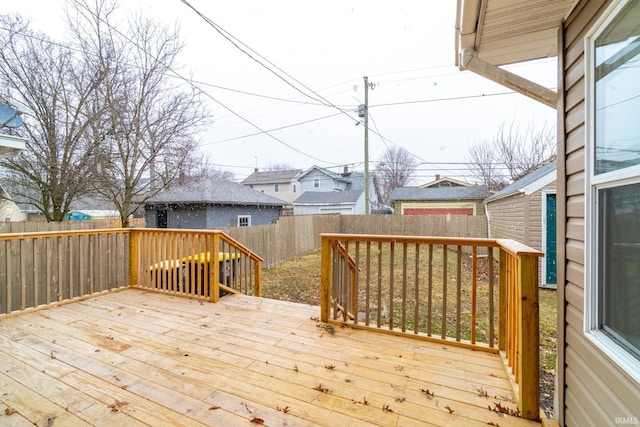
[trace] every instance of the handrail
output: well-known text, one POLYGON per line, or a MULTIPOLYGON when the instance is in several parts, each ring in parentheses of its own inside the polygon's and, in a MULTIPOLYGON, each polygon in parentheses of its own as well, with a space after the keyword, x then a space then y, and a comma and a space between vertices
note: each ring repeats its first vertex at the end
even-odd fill
POLYGON ((131 286, 197 297, 207 297, 215 302, 219 298, 221 285, 225 292, 241 292, 259 296, 261 292, 262 258, 220 230, 107 229, 74 230, 0 234, 0 316, 21 312, 131 286), (196 268, 197 262, 188 263, 189 257, 202 252, 210 252, 214 248, 228 256, 214 257, 201 268, 196 268), (181 282, 183 270, 190 283, 181 282), (225 273, 220 274, 220 264, 225 265, 225 273), (154 235, 153 242, 144 236, 154 235), (186 293, 184 285, 192 286, 186 293), (188 260, 183 266, 182 258, 188 260))
POLYGON ((321 277, 321 321, 342 324, 394 334, 402 334, 485 351, 499 352, 511 370, 521 415, 529 419, 539 419, 539 397, 538 259, 542 253, 517 242, 509 240, 440 237, 339 234, 322 234, 321 277), (494 250, 499 251, 499 257, 494 260, 494 250))
POLYGON ((220 230, 170 229, 132 229, 132 263, 131 270, 136 272, 132 281, 133 286, 151 290, 195 297, 203 296, 216 303, 223 292, 241 292, 257 296, 261 296, 262 258, 220 230))

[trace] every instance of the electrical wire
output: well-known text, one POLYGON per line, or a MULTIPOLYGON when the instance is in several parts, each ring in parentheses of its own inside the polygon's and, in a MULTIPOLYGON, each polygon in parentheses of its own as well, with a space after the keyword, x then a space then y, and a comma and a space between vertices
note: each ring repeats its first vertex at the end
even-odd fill
MULTIPOLYGON (((188 79, 169 67, 163 64, 167 71, 176 76, 207 97, 216 103, 220 106, 241 119, 248 124, 255 128, 260 132, 290 149, 311 159, 327 164, 331 164, 333 163, 309 154, 290 145, 264 130, 260 127, 233 110, 211 95, 195 85, 188 79)), ((86 10, 92 15, 110 28, 124 39, 135 46, 143 52, 151 57, 156 61, 160 61, 156 57, 147 51, 134 41, 101 17, 96 14, 86 6, 80 3, 76 0, 73 0, 75 4, 80 6, 86 10)))

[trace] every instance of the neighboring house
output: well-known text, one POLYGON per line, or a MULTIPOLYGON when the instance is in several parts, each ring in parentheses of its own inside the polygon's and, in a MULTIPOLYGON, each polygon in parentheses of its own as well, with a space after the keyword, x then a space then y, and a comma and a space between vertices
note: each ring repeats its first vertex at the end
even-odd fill
POLYGON ((297 178, 303 172, 300 169, 290 170, 260 171, 256 168, 252 174, 242 181, 243 184, 255 190, 291 203, 302 194, 300 184, 297 178))
POLYGON ((306 192, 294 202, 294 215, 315 214, 324 214, 337 213, 349 215, 358 214, 364 214, 365 208, 365 203, 364 192, 361 190, 349 190, 345 191, 323 192, 310 191, 306 192))
POLYGON ((182 186, 176 186, 161 192, 145 203, 146 223, 148 227, 163 228, 192 229, 212 229, 226 227, 271 224, 279 217, 286 202, 280 199, 275 198, 238 183, 206 179, 201 181, 182 186))
POLYGON ((543 286, 555 287, 557 282, 556 255, 556 178, 557 172, 556 163, 552 162, 539 168, 531 173, 509 185, 485 200, 489 229, 489 237, 513 239, 545 253, 545 257, 541 259, 540 264, 539 283, 543 286))
POLYGON ((558 332, 556 415, 560 425, 577 426, 639 425, 640 421, 640 173, 639 69, 640 0, 574 0, 511 2, 492 0, 458 0, 456 31, 457 64, 463 69, 469 69, 540 101, 558 110, 557 208, 558 246, 558 332), (504 70, 500 65, 558 55, 558 93, 504 70))
MULTIPOLYGON (((303 194, 293 202, 294 214, 319 213, 333 213, 338 212, 348 214, 366 214, 365 173, 351 172, 345 167, 342 173, 336 173, 317 166, 313 166, 301 174, 298 179, 303 194), (342 192, 350 193, 341 195, 333 194, 342 192), (305 194, 307 193, 327 193, 325 194, 305 194)), ((371 174, 369 178, 369 204, 371 213, 379 211, 381 207, 378 187, 375 175, 371 174)))
POLYGON ((485 186, 435 186, 433 187, 399 187, 393 190, 390 196, 395 214, 400 215, 474 215, 485 216, 483 200, 489 196, 489 192, 485 186))
POLYGON ((437 174, 434 181, 418 186, 419 188, 454 187, 470 186, 471 184, 466 183, 462 181, 451 178, 445 177, 441 178, 439 174, 437 174))
MULTIPOLYGON (((23 212, 20 209, 1 185, 0 186, 0 221, 23 221, 27 219, 27 215, 23 212)), ((26 139, 10 135, 0 134, 0 158, 7 158, 15 156, 25 149, 26 149, 26 139)))

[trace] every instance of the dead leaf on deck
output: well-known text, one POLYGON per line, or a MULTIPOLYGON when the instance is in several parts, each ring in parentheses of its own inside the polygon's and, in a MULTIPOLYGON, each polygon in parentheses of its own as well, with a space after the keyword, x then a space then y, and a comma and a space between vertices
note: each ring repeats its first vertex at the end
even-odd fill
POLYGON ((259 417, 255 417, 251 419, 251 423, 253 423, 263 425, 264 423, 264 419, 258 418, 259 417))

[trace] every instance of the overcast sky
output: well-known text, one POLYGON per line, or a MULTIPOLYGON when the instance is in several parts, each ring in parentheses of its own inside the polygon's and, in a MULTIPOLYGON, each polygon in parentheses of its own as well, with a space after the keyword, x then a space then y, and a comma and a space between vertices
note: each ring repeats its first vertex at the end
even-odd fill
MULTIPOLYGON (((122 7, 123 14, 138 11, 164 22, 178 24, 186 46, 180 58, 182 75, 207 84, 197 86, 207 93, 212 117, 209 129, 199 137, 202 148, 218 168, 233 171, 239 180, 250 174, 256 166, 263 169, 275 164, 287 164, 294 168, 306 169, 315 164, 338 171, 346 165, 352 170, 364 170, 364 127, 355 125, 358 119, 357 106, 364 102, 363 76, 368 76, 373 88, 369 92, 370 129, 369 136, 370 169, 374 170, 385 147, 400 146, 416 156, 419 163, 415 185, 433 180, 436 174, 472 181, 464 165, 468 146, 483 140, 491 140, 502 124, 514 121, 523 131, 530 126, 555 125, 556 114, 554 110, 469 72, 460 72, 454 65, 455 1, 291 0, 255 0, 233 1, 188 0, 193 7, 271 63, 261 60, 270 70, 257 63, 224 38, 181 0, 127 0, 122 7), (284 79, 308 94, 303 95, 282 80, 284 79)), ((20 0, 8 8, 31 18, 36 26, 57 38, 62 38, 62 9, 58 0, 20 0)), ((514 65, 511 69, 548 87, 556 87, 555 60, 547 59, 532 65, 514 65)))

